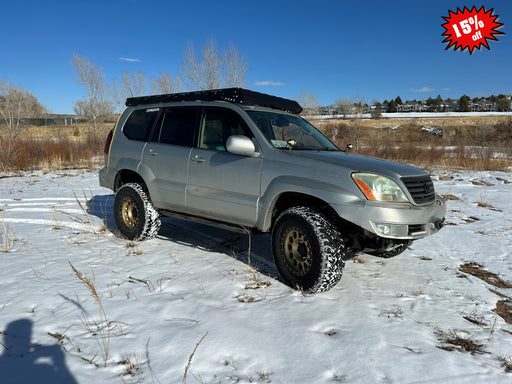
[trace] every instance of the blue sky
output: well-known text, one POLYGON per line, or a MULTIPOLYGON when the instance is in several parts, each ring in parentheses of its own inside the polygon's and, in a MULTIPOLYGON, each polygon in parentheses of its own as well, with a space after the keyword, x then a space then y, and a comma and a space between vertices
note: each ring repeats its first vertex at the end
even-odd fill
POLYGON ((26 88, 54 113, 73 113, 73 103, 84 96, 84 90, 73 81, 70 63, 74 52, 87 57, 95 64, 103 66, 107 79, 120 78, 123 71, 142 71, 150 78, 164 71, 173 74, 179 71, 186 46, 190 41, 199 50, 210 38, 214 38, 220 51, 233 43, 248 62, 247 87, 254 90, 296 99, 303 90, 315 95, 320 105, 333 104, 337 98, 359 98, 368 102, 396 98, 419 100, 437 96, 457 98, 464 94, 474 97, 512 93, 512 77, 510 71, 512 60, 512 2, 508 0, 488 0, 480 2, 436 0, 426 1, 401 0, 333 1, 274 0, 240 1, 172 1, 142 0, 34 1, 3 1, 0 28, 0 78, 26 88), (472 6, 493 8, 503 26, 500 30, 506 34, 489 43, 490 50, 461 51, 445 50, 442 24, 449 11, 472 6), (264 82, 272 82, 278 85, 257 85, 264 82))

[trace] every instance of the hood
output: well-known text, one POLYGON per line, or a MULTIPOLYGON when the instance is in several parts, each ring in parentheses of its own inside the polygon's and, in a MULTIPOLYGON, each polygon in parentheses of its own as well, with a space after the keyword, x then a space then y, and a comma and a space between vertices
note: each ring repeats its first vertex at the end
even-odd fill
POLYGON ((345 152, 309 151, 292 150, 288 152, 296 156, 306 158, 349 168, 353 172, 361 171, 362 172, 369 172, 399 178, 403 177, 428 175, 428 173, 420 169, 410 166, 389 161, 360 155, 346 154, 345 152))

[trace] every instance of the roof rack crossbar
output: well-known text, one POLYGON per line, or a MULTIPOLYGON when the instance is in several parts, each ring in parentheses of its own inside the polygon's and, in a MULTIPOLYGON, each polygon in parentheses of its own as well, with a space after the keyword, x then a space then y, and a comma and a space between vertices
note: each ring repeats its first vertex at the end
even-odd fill
POLYGON ((253 91, 241 88, 225 88, 223 89, 167 94, 136 97, 127 98, 126 102, 126 106, 136 106, 150 104, 154 104, 178 101, 224 101, 248 105, 255 105, 277 109, 293 113, 298 114, 302 111, 302 107, 296 101, 253 91))

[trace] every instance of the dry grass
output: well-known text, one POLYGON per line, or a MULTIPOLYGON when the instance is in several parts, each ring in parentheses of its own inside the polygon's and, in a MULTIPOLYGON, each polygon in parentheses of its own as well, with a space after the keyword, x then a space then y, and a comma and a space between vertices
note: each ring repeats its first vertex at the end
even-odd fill
POLYGON ((459 271, 476 277, 495 287, 500 288, 512 288, 512 284, 502 279, 496 274, 492 272, 485 270, 483 266, 473 262, 469 262, 459 266, 459 271))
POLYGON ((193 358, 200 344, 201 344, 208 334, 208 332, 206 332, 199 341, 196 345, 194 349, 189 358, 187 365, 185 369, 185 372, 183 377, 182 384, 186 384, 187 380, 187 375, 191 366, 193 358))
POLYGON ((459 168, 475 170, 506 170, 512 168, 512 118, 504 117, 492 117, 479 116, 475 117, 425 118, 368 120, 355 119, 341 120, 311 121, 316 125, 341 148, 345 148, 348 143, 354 144, 354 153, 423 166, 432 166, 448 168, 459 168))
MULTIPOLYGON (((94 273, 93 273, 91 279, 85 276, 73 266, 70 261, 69 264, 75 275, 78 279, 89 291, 89 292, 97 304, 99 309, 100 319, 100 323, 98 326, 103 344, 104 361, 104 365, 106 366, 110 356, 110 340, 112 328, 112 322, 109 321, 103 305, 102 299, 96 287, 94 273)), ((94 333, 92 329, 90 333, 94 333)))
MULTIPOLYGON (((129 376, 133 378, 137 379, 137 383, 144 383, 144 378, 141 361, 141 356, 136 357, 132 355, 125 354, 125 358, 117 364, 124 366, 124 370, 121 376, 122 383, 126 383, 125 376, 129 376)), ((134 382, 132 379, 130 382, 134 382)))
POLYGON ((512 324, 512 301, 510 300, 501 300, 497 302, 495 311, 506 323, 511 324, 512 324))
POLYGON ((479 354, 486 353, 484 349, 484 345, 476 341, 471 337, 462 336, 453 330, 448 332, 440 331, 438 333, 438 338, 443 344, 437 347, 447 351, 451 351, 468 352, 472 354, 479 354))
POLYGON ((501 364, 503 368, 504 368, 506 372, 512 372, 512 355, 508 355, 510 356, 505 356, 505 357, 500 359, 501 364))
POLYGON ((93 134, 91 129, 84 127, 80 130, 76 125, 65 130, 79 130, 78 136, 69 131, 62 132, 63 127, 33 127, 25 129, 23 135, 16 138, 11 138, 0 136, 0 171, 6 172, 11 171, 39 169, 45 171, 59 170, 65 168, 90 168, 93 163, 93 158, 102 154, 105 140, 110 126, 101 127, 97 134, 93 134))
POLYGON ((15 235, 13 227, 6 224, 2 216, 0 214, 0 253, 6 253, 11 251, 14 245, 15 239, 15 235))
MULTIPOLYGON (((93 130, 90 124, 75 124, 71 125, 59 125, 37 126, 28 126, 23 129, 23 138, 45 139, 52 138, 56 140, 61 140, 82 141, 91 135, 93 130)), ((99 127, 97 132, 99 136, 106 135, 112 127, 113 123, 105 123, 99 127)))

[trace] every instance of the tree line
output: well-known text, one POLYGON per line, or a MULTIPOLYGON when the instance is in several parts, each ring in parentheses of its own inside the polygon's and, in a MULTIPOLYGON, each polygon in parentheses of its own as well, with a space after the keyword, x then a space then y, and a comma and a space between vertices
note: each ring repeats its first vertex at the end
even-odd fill
POLYGON ((408 100, 404 102, 399 95, 395 99, 385 100, 382 102, 375 100, 370 104, 366 103, 363 98, 359 97, 352 99, 345 99, 341 98, 336 100, 335 104, 328 107, 324 107, 314 106, 310 113, 317 113, 321 110, 329 114, 350 115, 356 115, 370 112, 372 116, 378 118, 383 111, 387 113, 406 112, 460 112, 483 111, 507 112, 512 110, 512 104, 511 95, 506 95, 500 94, 486 97, 474 98, 464 95, 457 99, 448 98, 444 99, 439 95, 435 98, 431 97, 422 101, 414 100, 408 100))
POLYGON ((420 101, 414 100, 403 102, 400 96, 389 101, 385 100, 381 105, 388 112, 398 112, 401 105, 420 105, 425 108, 422 109, 433 112, 445 112, 449 111, 470 112, 473 105, 479 105, 484 106, 488 104, 495 106, 496 111, 503 112, 510 111, 511 103, 510 96, 501 94, 497 96, 493 95, 487 97, 475 98, 471 98, 467 95, 463 95, 458 99, 454 99, 450 98, 444 99, 439 95, 435 98, 429 97, 428 99, 420 101))

